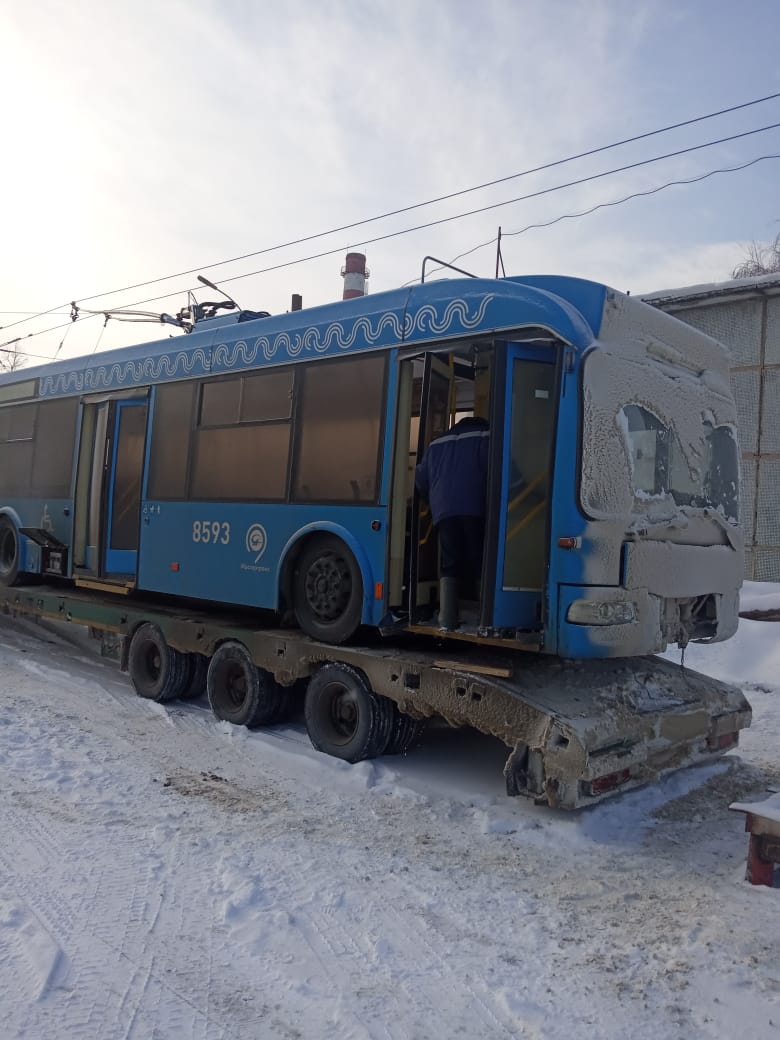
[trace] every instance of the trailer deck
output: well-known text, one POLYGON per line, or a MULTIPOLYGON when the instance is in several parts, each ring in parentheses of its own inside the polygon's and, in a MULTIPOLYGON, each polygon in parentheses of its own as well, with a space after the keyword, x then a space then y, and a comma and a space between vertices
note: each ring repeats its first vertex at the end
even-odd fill
POLYGON ((457 726, 469 726, 503 740, 510 752, 504 770, 508 795, 524 795, 557 808, 573 809, 591 805, 613 793, 646 784, 677 768, 713 760, 737 746, 739 731, 751 724, 751 708, 740 689, 652 656, 588 661, 566 661, 540 655, 411 638, 390 642, 373 635, 361 646, 335 646, 315 641, 296 630, 258 626, 258 613, 195 609, 128 594, 121 597, 56 585, 32 585, 0 589, 0 610, 8 614, 67 621, 120 637, 121 665, 126 670, 130 637, 141 624, 152 621, 175 650, 208 658, 226 641, 238 641, 247 648, 255 664, 287 689, 312 676, 323 664, 344 664, 363 673, 374 692, 393 701, 401 712, 418 720, 438 716, 457 726))

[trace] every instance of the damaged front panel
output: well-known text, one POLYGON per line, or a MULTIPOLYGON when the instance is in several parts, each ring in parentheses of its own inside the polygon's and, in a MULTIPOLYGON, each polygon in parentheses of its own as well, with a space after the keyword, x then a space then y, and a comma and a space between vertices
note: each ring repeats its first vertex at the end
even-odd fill
POLYGON ((671 642, 684 646, 692 639, 714 641, 729 638, 737 628, 737 594, 743 571, 743 533, 739 521, 739 455, 735 433, 736 411, 729 383, 726 349, 709 337, 616 292, 607 295, 600 334, 582 364, 582 454, 579 499, 585 518, 579 579, 560 584, 558 608, 558 652, 563 656, 618 656, 661 651, 671 642))

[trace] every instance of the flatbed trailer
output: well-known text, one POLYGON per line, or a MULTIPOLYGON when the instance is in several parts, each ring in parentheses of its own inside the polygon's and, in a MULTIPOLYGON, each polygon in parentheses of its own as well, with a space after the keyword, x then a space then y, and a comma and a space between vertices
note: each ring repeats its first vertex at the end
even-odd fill
POLYGON ((316 741, 307 706, 307 726, 314 745, 351 761, 409 747, 416 722, 439 716, 454 726, 470 726, 503 741, 509 752, 504 771, 508 795, 523 795, 556 808, 574 809, 594 804, 608 795, 646 784, 675 769, 715 759, 738 745, 739 731, 751 724, 751 708, 740 689, 653 656, 576 661, 439 640, 389 641, 373 634, 360 646, 334 646, 313 640, 296 630, 258 626, 258 613, 203 610, 129 595, 121 596, 59 585, 0 587, 0 610, 6 614, 69 622, 118 639, 120 663, 141 695, 168 701, 173 690, 203 693, 208 673, 209 701, 219 717, 254 725, 273 722, 314 675, 319 688, 348 690, 347 704, 370 705, 373 732, 368 733, 359 757, 316 741), (272 693, 273 708, 243 716, 244 685, 233 685, 228 691, 234 699, 218 694, 228 662, 250 658, 261 677, 261 696, 272 693), (146 661, 153 673, 167 653, 178 665, 179 686, 168 685, 160 696, 144 686, 146 661))

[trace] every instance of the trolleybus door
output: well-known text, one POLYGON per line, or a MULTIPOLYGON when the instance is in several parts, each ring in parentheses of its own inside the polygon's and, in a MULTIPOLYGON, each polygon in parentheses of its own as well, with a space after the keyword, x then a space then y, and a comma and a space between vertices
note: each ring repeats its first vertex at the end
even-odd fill
MULTIPOLYGON (((414 490, 411 524, 411 570, 409 586, 409 615, 412 622, 426 619, 422 616, 436 599, 438 587, 438 543, 429 507, 414 490)), ((425 354, 416 460, 418 464, 431 441, 445 432, 449 426, 453 401, 454 367, 446 355, 425 354)))
POLYGON ((114 419, 110 426, 112 433, 109 443, 110 452, 106 500, 104 574, 136 575, 142 478, 147 417, 147 404, 145 400, 116 400, 114 404, 114 419))
POLYGON ((483 605, 482 624, 495 629, 538 630, 542 624, 546 578, 549 555, 549 519, 558 386, 556 358, 551 347, 507 343, 497 351, 491 424, 496 434, 492 438, 490 484, 482 600, 483 605))

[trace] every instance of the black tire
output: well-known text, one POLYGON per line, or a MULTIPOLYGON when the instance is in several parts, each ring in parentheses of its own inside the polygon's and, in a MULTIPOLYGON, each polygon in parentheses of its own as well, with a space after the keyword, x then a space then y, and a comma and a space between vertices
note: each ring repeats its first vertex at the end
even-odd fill
POLYGON ((185 687, 180 695, 182 699, 195 699, 206 693, 207 675, 209 660, 206 656, 196 653, 191 653, 186 655, 188 659, 189 677, 185 687))
POLYGON ((346 664, 326 664, 315 673, 308 685, 304 709, 305 722, 311 743, 319 751, 352 763, 383 755, 391 734, 394 719, 392 701, 374 693, 362 672, 346 664))
POLYGON ((335 645, 343 643, 350 638, 361 624, 362 616, 363 585, 360 569, 353 555, 341 539, 332 535, 316 535, 304 548, 296 564, 293 583, 293 607, 298 624, 305 633, 315 639, 335 645))
POLYGON ((286 705, 284 691, 269 673, 255 665, 247 648, 238 641, 223 643, 216 651, 209 664, 207 676, 207 693, 210 706, 216 717, 234 724, 254 728, 275 723, 282 717, 286 705))
POLYGON ((19 561, 20 553, 19 536, 14 524, 7 515, 3 514, 0 518, 0 584, 7 587, 12 586, 16 583, 19 577, 19 561))
POLYGON ((169 701, 181 696, 191 675, 188 655, 171 648, 158 627, 151 623, 144 623, 133 634, 130 645, 128 659, 128 669, 133 686, 139 696, 161 703, 169 701))
POLYGON ((394 704, 394 717, 390 737, 384 753, 388 755, 406 754, 418 743, 424 731, 426 723, 426 719, 418 720, 404 713, 394 704))

